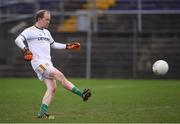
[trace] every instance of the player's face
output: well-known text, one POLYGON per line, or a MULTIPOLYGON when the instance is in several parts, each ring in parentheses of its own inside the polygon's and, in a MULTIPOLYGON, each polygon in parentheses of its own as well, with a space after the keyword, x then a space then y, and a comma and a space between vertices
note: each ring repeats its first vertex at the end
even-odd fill
POLYGON ((48 28, 49 27, 51 16, 50 18, 50 13, 46 12, 44 13, 44 17, 40 20, 42 28, 48 28))

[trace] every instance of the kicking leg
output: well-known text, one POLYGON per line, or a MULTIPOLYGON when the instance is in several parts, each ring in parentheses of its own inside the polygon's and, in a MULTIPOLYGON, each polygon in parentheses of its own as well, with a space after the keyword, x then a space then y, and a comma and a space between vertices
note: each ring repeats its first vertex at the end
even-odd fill
POLYGON ((85 100, 86 102, 91 95, 91 92, 88 88, 86 91, 86 88, 83 92, 81 91, 69 81, 67 80, 63 73, 58 70, 59 69, 54 68, 53 71, 52 76, 54 77, 61 82, 62 86, 66 89, 69 90, 83 98, 84 102, 85 100))

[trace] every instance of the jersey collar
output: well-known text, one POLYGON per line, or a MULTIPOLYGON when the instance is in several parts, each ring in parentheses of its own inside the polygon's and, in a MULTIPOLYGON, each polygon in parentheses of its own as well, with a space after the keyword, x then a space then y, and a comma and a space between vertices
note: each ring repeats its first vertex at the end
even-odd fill
POLYGON ((40 28, 35 25, 34 26, 38 29, 43 30, 43 28, 40 28))

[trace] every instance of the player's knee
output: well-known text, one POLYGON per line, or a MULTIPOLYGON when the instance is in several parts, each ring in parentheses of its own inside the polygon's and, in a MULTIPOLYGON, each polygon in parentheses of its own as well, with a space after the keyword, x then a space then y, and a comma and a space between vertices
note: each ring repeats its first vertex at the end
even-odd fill
POLYGON ((58 80, 63 81, 65 77, 64 77, 63 73, 62 73, 58 71, 54 71, 53 70, 52 75, 58 79, 58 80))
POLYGON ((55 94, 57 87, 53 87, 48 89, 51 94, 55 94))
POLYGON ((55 91, 56 93, 57 87, 54 87, 53 89, 52 87, 52 92, 54 95, 55 91))
POLYGON ((64 75, 62 73, 58 73, 59 78, 62 80, 64 80, 64 75))

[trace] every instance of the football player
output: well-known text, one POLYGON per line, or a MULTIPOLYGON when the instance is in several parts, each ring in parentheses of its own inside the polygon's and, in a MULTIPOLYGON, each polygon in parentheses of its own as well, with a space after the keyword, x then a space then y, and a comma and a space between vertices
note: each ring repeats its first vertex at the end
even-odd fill
POLYGON ((66 89, 79 96, 84 100, 82 101, 87 101, 88 99, 91 95, 91 93, 90 89, 84 89, 86 90, 82 91, 79 89, 72 83, 68 80, 67 79, 61 71, 54 67, 52 62, 51 60, 51 56, 50 54, 51 48, 58 49, 79 49, 80 47, 80 43, 76 42, 69 43, 65 44, 55 42, 50 33, 48 30, 48 27, 50 23, 51 16, 50 11, 46 10, 39 10, 35 15, 35 24, 32 26, 25 29, 15 40, 15 42, 19 48, 23 51, 24 55, 24 59, 27 61, 30 61, 33 69, 36 73, 38 77, 41 81, 43 81, 47 88, 41 103, 40 110, 38 113, 38 118, 45 118, 49 117, 48 111, 48 107, 50 104, 55 93, 57 87, 56 82, 56 80, 60 81, 63 87, 66 89), (27 42, 28 46, 24 45, 24 41, 27 42))

